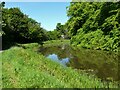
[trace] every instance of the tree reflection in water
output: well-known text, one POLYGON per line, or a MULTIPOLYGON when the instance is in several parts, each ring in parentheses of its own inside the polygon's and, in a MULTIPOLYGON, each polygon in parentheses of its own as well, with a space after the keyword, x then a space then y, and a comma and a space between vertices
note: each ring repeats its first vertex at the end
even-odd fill
POLYGON ((105 80, 109 78, 117 81, 118 79, 118 56, 115 54, 111 52, 109 54, 109 52, 97 50, 83 49, 72 48, 68 45, 60 45, 62 46, 46 47, 42 47, 42 50, 40 47, 40 51, 45 57, 46 55, 46 57, 58 62, 64 66, 72 67, 72 68, 80 70, 86 71, 87 73, 94 74, 100 78, 105 80))

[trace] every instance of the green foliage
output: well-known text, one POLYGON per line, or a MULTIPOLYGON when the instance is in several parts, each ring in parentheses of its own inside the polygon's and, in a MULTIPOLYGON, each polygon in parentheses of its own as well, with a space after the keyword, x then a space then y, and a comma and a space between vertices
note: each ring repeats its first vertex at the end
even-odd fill
POLYGON ((28 18, 28 16, 22 13, 19 8, 14 8, 6 9, 6 8, 2 10, 3 18, 2 17, 3 22, 5 25, 2 30, 4 31, 5 35, 2 36, 6 38, 6 36, 8 40, 10 37, 12 41, 16 42, 20 41, 18 42, 31 42, 35 41, 33 42, 43 41, 44 36, 45 37, 43 29, 44 31, 44 29, 40 27, 40 23, 39 23, 34 20, 30 18, 28 18))
MULTIPOLYGON (((13 47, 10 49, 3 52, 2 53, 3 64, 2 65, 2 76, 3 88, 108 88, 107 84, 102 83, 100 80, 100 79, 89 76, 85 73, 81 72, 82 73, 79 73, 74 70, 70 68, 66 68, 62 66, 56 62, 50 61, 52 60, 47 59, 39 53, 39 54, 36 52, 35 51, 32 47, 36 46, 36 48, 38 48, 38 44, 31 44, 29 48, 25 49, 24 49, 20 47, 13 47)), ((117 86, 112 83, 110 83, 109 86, 109 88, 117 88, 117 86)), ((30 45, 28 45, 21 45, 26 47, 30 45)))
POLYGON ((23 14, 19 8, 2 8, 2 28, 3 34, 2 32, 3 42, 3 48, 8 44, 13 42, 20 43, 38 42, 41 42, 47 40, 46 30, 42 28, 41 27, 40 23, 37 22, 31 18, 27 17, 29 16, 24 14, 24 12, 23 14))
POLYGON ((45 47, 49 47, 56 46, 64 44, 70 44, 70 40, 52 40, 44 42, 43 46, 45 47))
POLYGON ((66 25, 62 25, 61 23, 57 23, 56 27, 57 28, 52 31, 48 31, 47 34, 48 41, 49 40, 56 40, 63 39, 62 35, 63 37, 64 35, 64 39, 69 39, 70 38, 68 32, 67 27, 66 29, 66 25))
POLYGON ((61 38, 61 37, 60 33, 56 30, 52 31, 49 31, 47 32, 48 40, 57 40, 61 38))
POLYGON ((118 2, 83 2, 71 2, 71 3, 67 10, 67 14, 70 18, 67 22, 67 27, 72 37, 71 42, 74 45, 76 45, 87 48, 100 49, 114 51, 118 51, 118 49, 120 46, 120 11, 120 3, 118 2))

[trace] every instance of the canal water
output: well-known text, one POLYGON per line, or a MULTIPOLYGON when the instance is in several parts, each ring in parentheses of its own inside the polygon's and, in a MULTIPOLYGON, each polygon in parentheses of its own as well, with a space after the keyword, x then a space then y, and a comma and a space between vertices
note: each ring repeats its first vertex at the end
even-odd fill
POLYGON ((118 56, 112 52, 97 50, 83 49, 75 48, 71 48, 70 45, 66 44, 63 44, 63 45, 47 47, 41 47, 39 50, 40 54, 41 53, 48 58, 61 64, 64 66, 68 67, 72 67, 72 68, 77 70, 78 71, 83 71, 89 74, 92 74, 103 80, 118 81, 118 56))

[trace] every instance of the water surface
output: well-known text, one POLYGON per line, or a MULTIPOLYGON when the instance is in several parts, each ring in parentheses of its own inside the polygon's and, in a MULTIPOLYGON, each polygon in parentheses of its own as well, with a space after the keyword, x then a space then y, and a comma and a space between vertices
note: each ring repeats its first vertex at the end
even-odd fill
POLYGON ((87 72, 87 73, 95 75, 103 80, 113 80, 117 81, 118 79, 118 59, 117 55, 111 52, 103 51, 99 50, 95 50, 85 49, 72 48, 67 44, 63 44, 63 45, 47 47, 41 47, 39 51, 45 56, 48 58, 61 64, 68 67, 73 67, 71 68, 75 69, 87 72))

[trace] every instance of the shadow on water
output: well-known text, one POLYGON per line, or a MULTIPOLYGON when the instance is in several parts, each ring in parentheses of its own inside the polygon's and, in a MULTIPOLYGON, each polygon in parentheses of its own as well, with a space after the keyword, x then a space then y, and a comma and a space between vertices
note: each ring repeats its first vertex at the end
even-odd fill
POLYGON ((49 47, 41 47, 39 50, 42 54, 48 58, 50 58, 50 59, 59 63, 65 66, 72 67, 73 69, 77 69, 78 71, 81 70, 79 71, 84 71, 90 74, 97 75, 97 77, 101 78, 103 80, 109 80, 118 81, 118 56, 115 54, 111 52, 107 52, 98 50, 82 49, 72 48, 67 44, 65 45, 56 46, 52 47, 53 46, 49 47))

